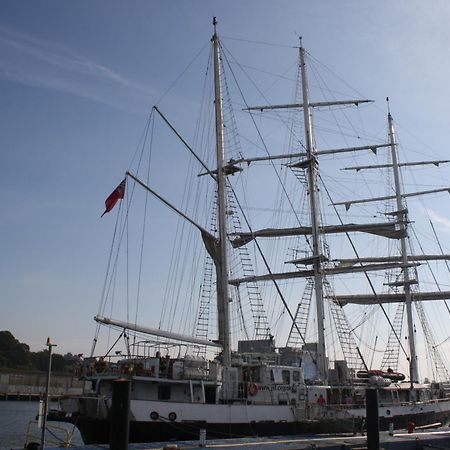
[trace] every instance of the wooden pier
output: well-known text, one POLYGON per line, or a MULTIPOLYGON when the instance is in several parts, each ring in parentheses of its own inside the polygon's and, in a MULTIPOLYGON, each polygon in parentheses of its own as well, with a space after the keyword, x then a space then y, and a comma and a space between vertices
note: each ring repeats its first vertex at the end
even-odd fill
POLYGON ((0 401, 33 401, 37 401, 41 398, 41 394, 22 392, 0 392, 0 401))

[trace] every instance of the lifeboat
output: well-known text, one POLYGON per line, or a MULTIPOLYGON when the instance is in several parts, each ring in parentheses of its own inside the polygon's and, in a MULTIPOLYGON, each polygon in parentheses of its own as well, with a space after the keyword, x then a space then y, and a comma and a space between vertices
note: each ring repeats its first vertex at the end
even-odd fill
POLYGON ((388 370, 389 371, 375 370, 369 370, 367 371, 358 371, 356 374, 358 379, 359 378, 364 379, 368 379, 374 376, 380 377, 392 380, 393 381, 402 381, 405 379, 405 375, 402 373, 392 371, 388 370))
POLYGON ((385 387, 390 385, 392 380, 388 378, 385 378, 381 376, 377 375, 373 375, 368 378, 368 383, 373 386, 380 387, 385 387))

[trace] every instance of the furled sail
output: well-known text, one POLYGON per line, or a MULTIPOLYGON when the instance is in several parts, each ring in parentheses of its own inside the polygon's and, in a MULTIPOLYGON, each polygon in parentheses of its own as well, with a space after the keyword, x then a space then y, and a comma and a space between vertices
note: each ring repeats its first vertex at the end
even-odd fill
MULTIPOLYGON (((394 269, 403 269, 406 267, 415 267, 421 265, 417 263, 404 265, 402 263, 392 262, 393 263, 374 264, 370 264, 353 267, 339 267, 323 268, 322 271, 324 275, 332 275, 343 274, 381 270, 394 269)), ((314 276, 314 270, 299 270, 301 271, 296 271, 277 273, 268 274, 241 278, 229 280, 230 285, 237 285, 245 283, 260 281, 281 280, 299 278, 306 278, 314 276)))
MULTIPOLYGON (((396 227, 396 223, 392 222, 385 223, 363 224, 351 224, 324 226, 318 228, 321 234, 329 234, 353 232, 363 232, 380 236, 392 239, 398 239, 404 236, 404 232, 396 227)), ((268 228, 249 233, 229 234, 235 238, 231 240, 234 249, 243 246, 257 237, 280 237, 306 235, 311 235, 312 231, 312 227, 304 226, 305 227, 284 228, 280 229, 268 228)))
MULTIPOLYGON (((350 303, 353 304, 360 304, 365 305, 385 303, 392 303, 405 302, 406 298, 404 293, 387 293, 389 294, 367 295, 343 295, 333 296, 331 299, 336 303, 342 306, 350 303)), ((435 292, 423 292, 411 293, 412 301, 418 301, 445 300, 450 300, 450 291, 439 291, 435 292)))

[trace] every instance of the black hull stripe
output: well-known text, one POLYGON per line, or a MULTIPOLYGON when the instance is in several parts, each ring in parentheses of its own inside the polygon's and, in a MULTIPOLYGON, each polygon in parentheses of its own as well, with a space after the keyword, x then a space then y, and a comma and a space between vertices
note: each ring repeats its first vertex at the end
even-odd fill
MULTIPOLYGON (((206 429, 207 439, 218 439, 263 436, 297 435, 308 434, 361 432, 365 430, 364 420, 344 420, 307 421, 295 422, 265 422, 218 424, 202 422, 189 423, 181 422, 141 422, 131 421, 130 426, 130 443, 145 442, 155 442, 193 440, 199 440, 200 429, 206 429)), ((450 420, 450 412, 429 412, 420 414, 396 416, 390 419, 380 418, 380 430, 385 431, 389 429, 389 424, 393 423, 395 429, 406 429, 409 422, 414 422, 416 426, 426 425, 431 423, 440 422, 447 426, 450 420)), ((109 443, 109 422, 105 420, 99 420, 79 417, 76 424, 80 431, 85 444, 104 444, 109 443)))

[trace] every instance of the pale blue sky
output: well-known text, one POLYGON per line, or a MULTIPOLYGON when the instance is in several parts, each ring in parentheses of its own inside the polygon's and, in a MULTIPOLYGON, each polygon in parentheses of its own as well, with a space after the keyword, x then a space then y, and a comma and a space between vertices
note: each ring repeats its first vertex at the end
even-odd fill
MULTIPOLYGON (((297 46, 297 36, 302 35, 308 51, 335 71, 357 90, 378 101, 380 108, 385 109, 383 101, 388 94, 399 123, 416 136, 437 155, 450 155, 450 50, 450 4, 447 0, 419 1, 414 0, 340 1, 332 0, 232 1, 81 1, 31 1, 1 0, 0 5, 0 165, 2 169, 0 196, 3 211, 0 217, 0 329, 7 329, 35 350, 42 348, 49 334, 58 345, 57 352, 88 353, 94 329, 92 318, 97 311, 113 225, 113 217, 99 218, 106 197, 122 178, 141 136, 150 109, 199 50, 208 44, 212 32, 211 17, 218 16, 220 35, 297 46)), ((269 47, 269 56, 261 56, 273 65, 289 66, 282 58, 294 59, 291 48, 269 47)), ((163 99, 163 106, 173 107, 176 101, 193 102, 189 90, 163 99)), ((442 227, 450 224, 450 208, 435 211, 442 227)), ((230 40, 227 45, 239 54, 239 42, 230 40)), ((262 55, 252 53, 247 57, 257 59, 262 55)))

